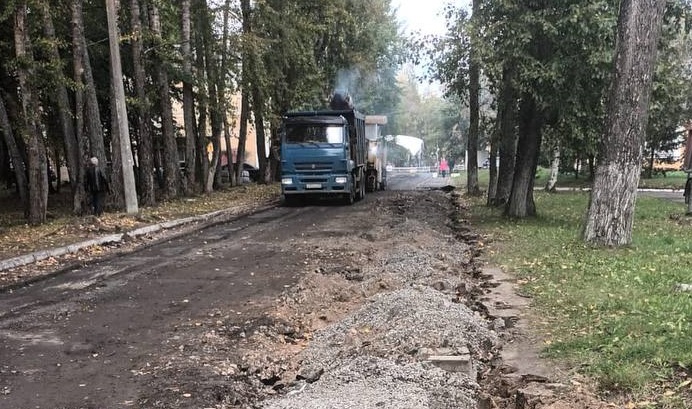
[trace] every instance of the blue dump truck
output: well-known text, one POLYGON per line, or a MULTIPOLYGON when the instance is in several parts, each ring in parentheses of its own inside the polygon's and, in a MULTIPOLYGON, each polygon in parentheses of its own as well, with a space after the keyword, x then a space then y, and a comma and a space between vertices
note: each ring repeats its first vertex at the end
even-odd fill
MULTIPOLYGON (((344 109, 334 109, 319 111, 292 112, 285 114, 283 119, 281 140, 281 185, 284 202, 289 205, 301 203, 303 199, 312 197, 337 198, 348 204, 363 198, 366 190, 366 171, 368 152, 368 142, 365 135, 365 116, 347 104, 344 109)), ((345 106, 331 105, 337 108, 345 106)))

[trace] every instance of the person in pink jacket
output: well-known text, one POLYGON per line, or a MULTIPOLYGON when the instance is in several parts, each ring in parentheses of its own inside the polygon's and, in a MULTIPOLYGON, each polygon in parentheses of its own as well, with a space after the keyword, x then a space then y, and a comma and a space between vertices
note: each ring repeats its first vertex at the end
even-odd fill
POLYGON ((440 161, 439 168, 439 172, 442 177, 446 177, 448 175, 449 171, 449 165, 444 156, 442 158, 440 161))

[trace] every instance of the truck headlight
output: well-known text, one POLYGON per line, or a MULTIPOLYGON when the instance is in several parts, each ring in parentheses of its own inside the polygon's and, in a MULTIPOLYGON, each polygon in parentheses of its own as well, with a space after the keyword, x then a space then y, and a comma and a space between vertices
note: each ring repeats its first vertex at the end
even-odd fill
POLYGON ((292 178, 282 178, 281 182, 283 186, 284 185, 292 185, 293 183, 293 182, 292 178))
POLYGON ((340 177, 335 177, 335 183, 340 184, 346 184, 348 180, 347 177, 343 177, 344 176, 340 177))

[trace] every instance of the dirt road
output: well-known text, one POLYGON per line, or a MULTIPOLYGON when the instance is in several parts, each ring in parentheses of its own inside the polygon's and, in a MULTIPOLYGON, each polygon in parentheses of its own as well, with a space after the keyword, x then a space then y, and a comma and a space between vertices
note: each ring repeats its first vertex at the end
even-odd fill
POLYGON ((330 407, 435 408, 476 408, 479 402, 499 404, 515 399, 509 389, 490 376, 503 368, 498 362, 501 338, 509 339, 510 329, 489 314, 482 302, 495 286, 480 270, 481 241, 463 222, 463 204, 458 196, 438 190, 446 181, 425 175, 393 176, 390 191, 373 193, 351 207, 319 202, 303 207, 277 207, 109 260, 95 263, 0 295, 0 408, 8 408, 326 408, 330 407), (504 395, 493 400, 486 392, 504 395))

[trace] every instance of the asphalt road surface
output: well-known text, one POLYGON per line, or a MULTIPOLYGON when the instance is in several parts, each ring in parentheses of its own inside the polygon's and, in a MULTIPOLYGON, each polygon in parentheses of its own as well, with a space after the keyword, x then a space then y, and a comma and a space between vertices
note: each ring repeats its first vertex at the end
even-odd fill
MULTIPOLYGON (((302 207, 277 207, 231 222, 167 241, 133 253, 94 263, 12 291, 0 292, 0 409, 41 408, 122 408, 147 406, 146 385, 160 385, 155 379, 163 375, 152 369, 154 362, 161 362, 161 353, 179 340, 183 333, 219 311, 235 311, 239 318, 258 314, 298 280, 300 267, 311 254, 296 245, 302 235, 329 230, 328 224, 340 219, 349 224, 349 212, 376 198, 379 193, 374 193, 352 207, 325 203, 302 207)), ((390 177, 389 189, 415 190, 437 188, 447 184, 445 179, 426 174, 409 174, 390 177)))

